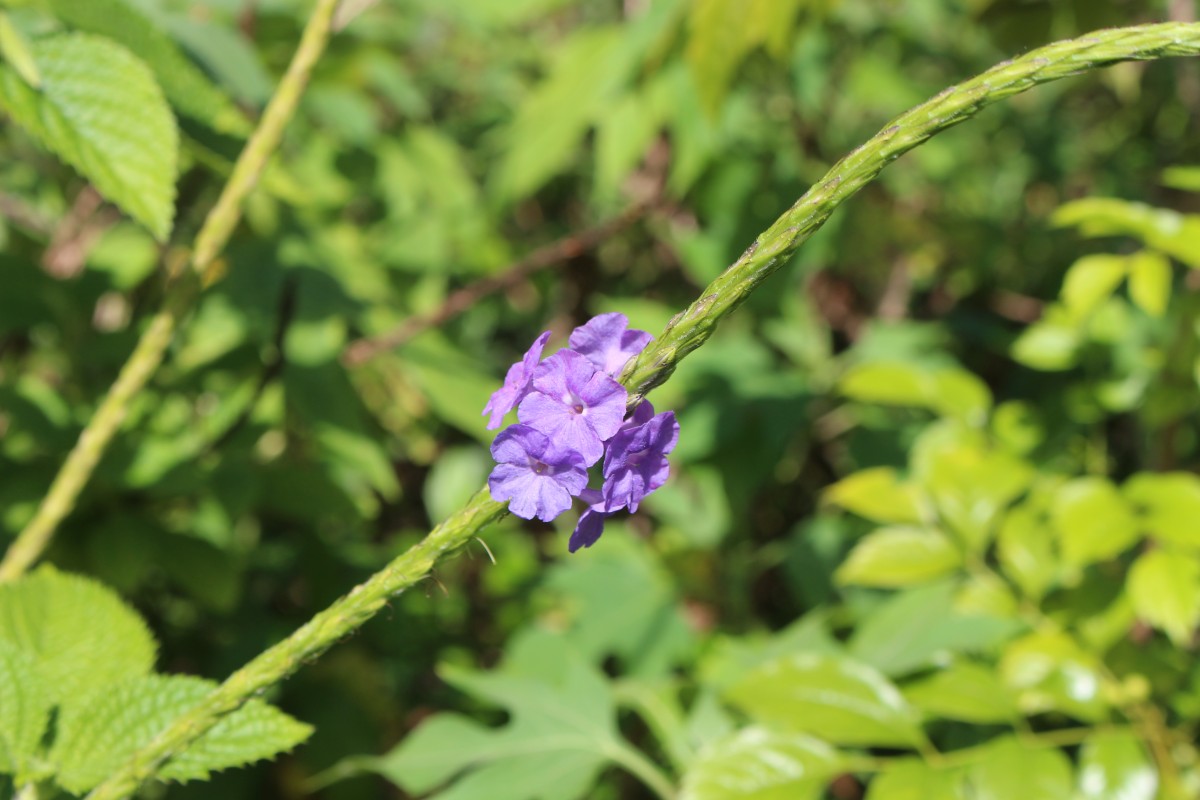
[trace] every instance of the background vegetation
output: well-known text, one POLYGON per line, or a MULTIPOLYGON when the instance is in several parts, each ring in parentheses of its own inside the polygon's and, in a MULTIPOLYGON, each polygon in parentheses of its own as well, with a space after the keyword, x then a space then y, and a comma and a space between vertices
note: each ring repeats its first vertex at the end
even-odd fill
MULTIPOLYGON (((508 518, 268 698, 315 732, 289 755, 199 783, 152 788, 167 797, 249 797, 640 798, 674 793, 690 798, 1187 798, 1200 794, 1200 672, 1194 657, 1200 602, 1199 282, 1200 190, 1200 65, 1188 60, 1116 66, 1035 89, 916 149, 848 204, 651 397, 681 421, 672 481, 590 550, 567 556, 571 514, 551 525, 508 518)), ((418 540, 480 486, 491 466, 481 409, 508 366, 547 327, 558 341, 592 314, 616 310, 655 334, 831 165, 901 111, 1009 56, 1089 29, 1194 16, 1190 2, 714 0, 346 0, 337 32, 221 263, 222 279, 204 294, 46 558, 61 570, 97 577, 135 606, 159 641, 157 669, 221 679, 418 540)), ((63 29, 114 38, 101 4, 146 21, 123 44, 148 63, 179 121, 180 155, 173 227, 150 186, 123 198, 49 155, 9 95, 0 151, 0 531, 17 535, 161 300, 161 274, 179 262, 293 52, 312 4, 295 0, 110 0, 95 6, 48 0, 12 5, 7 18, 32 42, 63 29), (162 48, 197 67, 186 86, 162 48)))

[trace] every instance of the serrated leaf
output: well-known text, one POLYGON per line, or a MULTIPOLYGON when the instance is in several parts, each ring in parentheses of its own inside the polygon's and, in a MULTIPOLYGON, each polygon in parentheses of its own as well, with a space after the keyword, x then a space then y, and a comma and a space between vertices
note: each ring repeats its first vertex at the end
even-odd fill
POLYGON ((1128 285, 1130 297, 1137 306, 1153 317, 1162 317, 1169 303, 1172 286, 1172 269, 1169 260, 1161 254, 1153 251, 1140 251, 1129 258, 1129 276, 1128 285))
POLYGON ((1015 582, 1025 594, 1034 599, 1039 599, 1058 581, 1060 569, 1058 555, 1056 551, 1053 532, 1048 516, 1029 504, 1022 504, 1011 509, 1001 524, 997 539, 997 555, 1004 574, 1015 582))
POLYGON ((1012 721, 1016 712, 1016 704, 993 670, 967 661, 956 661, 947 668, 936 672, 924 680, 904 687, 903 692, 908 701, 925 712, 943 718, 983 724, 1012 721))
POLYGON ((1128 502, 1107 478, 1089 476, 1065 482, 1059 489, 1054 498, 1051 514, 1057 533, 1064 561, 1075 566, 1082 566, 1114 558, 1137 542, 1141 535, 1128 502))
POLYGON ((0 773, 17 775, 19 780, 29 767, 30 760, 36 753, 49 718, 51 702, 37 669, 33 656, 8 642, 0 642, 0 773))
POLYGON ((904 699, 897 688, 872 667, 843 657, 803 653, 786 656, 761 665, 727 691, 728 699, 756 720, 768 725, 818 735, 837 744, 854 745, 911 746, 921 738, 916 712, 904 699))
POLYGON ((955 570, 962 564, 962 558, 957 548, 940 530, 897 526, 877 529, 861 539, 835 574, 836 581, 843 584, 882 587, 901 587, 930 581, 955 570))
POLYGON ((1078 780, 1079 797, 1084 800, 1153 800, 1157 797, 1158 774, 1137 736, 1127 731, 1095 732, 1083 743, 1080 753, 1078 780))
POLYGON ((1021 624, 1014 619, 959 613, 954 608, 955 585, 947 581, 904 591, 888 600, 860 623, 848 643, 852 656, 892 676, 900 676, 949 660, 954 654, 984 652, 997 648, 1021 629, 1021 624))
POLYGON ((968 770, 969 797, 975 800, 1062 800, 1071 796, 1072 780, 1071 764, 1065 755, 1057 749, 1037 749, 1024 747, 1015 738, 1005 737, 983 748, 978 761, 968 770))
POLYGON ((90 579, 61 573, 49 567, 41 567, 31 575, 0 587, 0 641, 9 643, 30 654, 52 700, 56 702, 75 701, 102 690, 119 681, 148 673, 153 666, 156 645, 144 622, 112 591, 90 579))
POLYGON ((85 34, 66 34, 35 41, 32 47, 43 81, 40 91, 28 86, 15 71, 0 67, 0 108, 45 146, 85 176, 105 196, 149 229, 160 241, 168 238, 173 218, 178 146, 178 133, 173 116, 150 70, 126 49, 102 37, 85 34))
POLYGON ((1007 647, 999 665, 999 673, 1007 686, 1017 694, 1019 708, 1027 715, 1059 710, 1083 721, 1097 721, 1105 716, 1109 707, 1104 694, 1102 669, 1097 657, 1083 649, 1067 635, 1054 632, 1033 633, 1013 642, 1007 647))
POLYGON ((1190 640, 1192 632, 1200 621, 1200 559, 1188 554, 1155 550, 1140 556, 1130 569, 1127 581, 1127 590, 1137 615, 1166 632, 1177 646, 1182 646, 1190 640))
POLYGON ((888 467, 879 467, 858 471, 832 485, 825 492, 825 499, 849 511, 876 522, 885 523, 918 523, 922 520, 920 491, 914 486, 901 481, 896 470, 888 467))
POLYGON ((485 702, 505 708, 511 715, 509 723, 498 729, 486 727, 458 715, 437 715, 426 722, 388 754, 360 765, 388 778, 409 793, 424 794, 442 785, 439 800, 470 800, 481 796, 496 800, 570 800, 584 796, 613 753, 629 748, 617 734, 615 706, 610 688, 602 675, 582 661, 558 637, 534 633, 512 648, 502 669, 485 673, 444 666, 442 673, 449 683, 485 702))
POLYGON ((1152 537, 1177 547, 1200 551, 1200 476, 1190 473, 1154 473, 1142 472, 1134 475, 1123 485, 1122 492, 1138 513, 1140 526, 1152 537))
MULTIPOLYGON (((51 759, 56 766, 56 782, 75 794, 87 791, 102 781, 137 750, 217 687, 214 682, 183 675, 148 675, 123 682, 85 704, 67 704, 62 711, 51 759)), ((155 774, 159 779, 183 782, 207 778, 211 772, 255 762, 291 749, 311 735, 312 728, 260 700, 252 699, 197 739, 189 748, 163 765, 155 774)))
POLYGON ((1095 254, 1082 257, 1073 263, 1067 270, 1061 292, 1062 303, 1076 320, 1081 319, 1085 317, 1110 296, 1125 277, 1128 263, 1125 257, 1103 254, 1095 254))
POLYGON ((918 759, 899 759, 888 764, 887 768, 870 782, 865 800, 966 800, 962 770, 938 770, 918 759))
POLYGON ((838 773, 840 761, 837 751, 820 740, 807 735, 778 732, 752 725, 713 743, 700 752, 684 774, 679 800, 818 800, 823 797, 825 785, 838 773))
POLYGON ((185 115, 211 127, 218 132, 243 136, 249 133, 250 124, 233 102, 197 67, 186 57, 174 41, 137 8, 124 0, 50 0, 51 11, 62 21, 75 28, 111 39, 126 47, 153 70, 168 100, 185 115))

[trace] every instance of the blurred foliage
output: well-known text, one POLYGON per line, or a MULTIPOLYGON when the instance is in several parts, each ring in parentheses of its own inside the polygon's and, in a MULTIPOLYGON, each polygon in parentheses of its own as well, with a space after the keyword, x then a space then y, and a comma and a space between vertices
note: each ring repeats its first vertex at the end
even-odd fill
MULTIPOLYGON (((917 148, 852 201, 651 398, 680 417, 672 481, 589 551, 566 557, 570 526, 508 521, 283 687, 272 701, 316 728, 309 742, 277 762, 159 791, 170 797, 370 797, 639 798, 660 773, 687 798, 1182 798, 1200 795, 1200 676, 1193 653, 1200 606, 1199 272, 1200 80, 1195 62, 1128 64, 1037 89, 917 148)), ((1164 19, 1165 2, 758 0, 395 0, 344 4, 345 21, 226 255, 225 278, 205 295, 48 555, 58 567, 98 578, 136 605, 161 643, 158 669, 220 679, 414 542, 479 486, 491 467, 480 409, 507 367, 541 329, 562 336, 593 313, 616 310, 655 333, 836 159, 914 103, 1021 50, 1100 27, 1164 19), (346 346, 438 309, 454 289, 504 272, 524 254, 650 200, 635 224, 556 269, 541 271, 360 366, 343 365, 346 346)), ((293 49, 310 4, 296 0, 33 0, 3 5, 54 99, 55 52, 69 46, 122 53, 93 61, 147 77, 178 120, 178 181, 163 150, 136 172, 97 177, 108 151, 78 155, 78 137, 28 104, 18 62, 0 83, 6 125, 0 149, 0 532, 16 535, 156 307, 162 275, 197 229, 293 49), (97 203, 87 181, 131 218, 97 203)), ((63 119, 102 124, 90 111, 63 119)))

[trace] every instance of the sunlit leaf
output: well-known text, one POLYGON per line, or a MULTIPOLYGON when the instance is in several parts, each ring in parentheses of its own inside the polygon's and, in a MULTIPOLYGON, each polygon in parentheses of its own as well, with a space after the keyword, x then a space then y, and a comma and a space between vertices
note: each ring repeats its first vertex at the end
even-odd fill
POLYGON ((1078 779, 1078 796, 1087 800, 1154 800, 1158 795, 1158 773, 1138 737, 1129 731, 1096 731, 1081 746, 1078 779))
POLYGON ((1127 590, 1137 614, 1155 626, 1165 631, 1179 647, 1188 642, 1200 618, 1200 558, 1190 554, 1155 550, 1140 556, 1130 569, 1127 581, 1127 590))
POLYGON ((679 800, 818 800, 823 797, 825 786, 838 771, 840 759, 837 751, 818 739, 802 734, 783 733, 752 725, 703 749, 684 774, 679 800))
POLYGON ((860 540, 834 576, 840 583, 883 587, 901 587, 929 581, 953 571, 961 565, 962 559, 957 547, 939 530, 911 527, 888 527, 876 530, 860 540))

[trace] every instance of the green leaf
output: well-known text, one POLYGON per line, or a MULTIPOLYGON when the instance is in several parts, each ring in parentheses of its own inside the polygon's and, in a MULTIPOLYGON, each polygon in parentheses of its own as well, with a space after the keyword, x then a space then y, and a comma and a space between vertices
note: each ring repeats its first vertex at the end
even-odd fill
POLYGON ((891 676, 904 675, 945 661, 948 656, 960 653, 989 651, 1011 638, 1022 626, 1013 619, 958 613, 954 606, 955 585, 949 581, 904 591, 896 595, 863 620, 850 639, 849 646, 852 655, 891 676))
POLYGON ((707 746, 689 766, 683 777, 679 800, 821 800, 825 786, 838 773, 840 759, 836 751, 820 740, 806 735, 779 732, 753 725, 707 746))
MULTIPOLYGON (((57 765, 56 782, 75 794, 87 791, 102 781, 137 750, 217 687, 214 682, 185 675, 148 675, 126 681, 84 703, 67 704, 62 711, 51 759, 57 765)), ((183 782, 206 779, 210 772, 255 762, 291 749, 309 737, 313 729, 260 700, 252 699, 197 739, 187 750, 168 761, 156 774, 159 779, 183 782)))
POLYGON ((1200 191, 1200 167, 1194 166, 1176 166, 1168 168, 1163 171, 1162 180, 1163 184, 1170 187, 1191 191, 1200 191))
POLYGON ((854 745, 911 746, 922 739, 916 712, 904 699, 896 687, 872 667, 843 657, 802 653, 783 657, 761 665, 727 691, 727 698, 756 720, 765 724, 818 735, 837 744, 854 745))
POLYGON ((44 81, 40 91, 29 86, 13 71, 0 68, 0 107, 45 146, 89 179, 99 191, 164 241, 172 228, 179 135, 173 117, 152 74, 141 61, 120 46, 104 38, 86 34, 66 34, 35 41, 32 48, 44 81))
POLYGON ((1095 732, 1082 745, 1079 759, 1078 796, 1085 800, 1153 800, 1157 797, 1158 774, 1137 736, 1127 731, 1095 732))
POLYGON ((922 680, 904 687, 903 692, 908 701, 921 710, 939 717, 981 724, 1010 722, 1016 715, 1016 702, 993 670, 971 662, 960 660, 922 680))
POLYGON ((1176 258, 1194 268, 1200 268, 1200 216, 1183 214, 1172 210, 1152 207, 1145 204, 1106 198, 1087 198, 1066 203, 1053 214, 1053 223, 1063 226, 1076 226, 1084 236, 1112 236, 1125 235, 1134 236, 1150 247, 1176 258))
POLYGON ((1172 269, 1169 260, 1160 253, 1143 250, 1129 257, 1129 289, 1130 297, 1137 306, 1153 317, 1161 317, 1165 314, 1170 298, 1172 287, 1172 269))
POLYGON ((624 674, 650 674, 667 672, 694 646, 695 638, 684 617, 674 584, 657 559, 636 538, 613 531, 616 535, 610 542, 606 533, 606 546, 589 554, 589 558, 564 560, 551 569, 544 586, 557 596, 552 605, 559 625, 566 627, 566 635, 586 657, 599 664, 611 654, 620 658, 624 674))
POLYGON ((981 757, 968 771, 969 796, 974 800, 1061 800, 1071 797, 1072 785, 1071 764, 1065 755, 1057 749, 1036 749, 1023 747, 1014 737, 1005 737, 988 745, 982 752, 981 757))
POLYGON ((500 670, 483 673, 445 666, 440 672, 449 683, 488 704, 506 708, 511 721, 497 730, 456 715, 441 714, 425 722, 388 754, 365 764, 411 794, 423 794, 449 783, 438 795, 439 800, 468 800, 482 796, 494 800, 571 800, 585 795, 611 756, 629 748, 617 734, 614 701, 607 681, 553 636, 536 634, 527 638, 500 670))
POLYGON ((17 776, 16 783, 23 783, 33 757, 37 751, 47 724, 51 707, 51 701, 32 655, 7 642, 0 642, 0 772, 17 776))
POLYGON ((1040 599, 1058 580, 1060 571, 1058 554, 1055 547, 1055 538, 1048 514, 1028 503, 1023 503, 1010 510, 1001 524, 997 540, 997 556, 1004 574, 1016 583, 1025 594, 1034 599, 1040 599))
POLYGON ((1159 549, 1141 555, 1130 569, 1127 581, 1127 590, 1136 613, 1154 626, 1165 631, 1177 646, 1184 646, 1191 638, 1192 633, 1200 619, 1200 559, 1190 554, 1166 551, 1159 549))
POLYGON ((888 764, 887 768, 873 779, 868 786, 866 800, 967 800, 963 783, 963 772, 959 770, 938 770, 918 759, 900 759, 888 764))
POLYGON ((1061 296, 1063 304, 1076 320, 1084 319, 1104 301, 1109 298, 1126 275, 1127 259, 1121 256, 1098 254, 1081 257, 1069 267, 1065 276, 1061 296))
POLYGON ((223 133, 246 136, 250 130, 250 123, 229 98, 197 67, 187 58, 173 40, 161 30, 140 10, 125 0, 50 0, 51 11, 62 21, 75 28, 111 39, 122 45, 144 61, 154 72, 168 100, 184 114, 223 133))
POLYGON ((13 23, 10 16, 4 12, 0 12, 0 56, 6 62, 10 64, 30 86, 41 89, 42 81, 29 42, 24 35, 13 23))
POLYGON ((1081 343, 1081 333, 1077 325, 1069 319, 1065 308, 1056 305, 1048 307, 1043 318, 1024 330, 1012 345, 1011 352, 1014 359, 1020 363, 1040 371, 1062 371, 1075 366, 1077 353, 1081 343))
POLYGON ((91 579, 64 574, 44 565, 31 575, 0 587, 0 642, 6 642, 30 654, 50 698, 56 702, 74 702, 105 689, 118 681, 148 673, 153 665, 156 646, 143 621, 110 590, 91 579))
POLYGON ((1141 528, 1151 536, 1163 542, 1182 548, 1200 551, 1200 539, 1197 522, 1200 518, 1200 476, 1190 473, 1152 473, 1142 472, 1134 475, 1122 487, 1123 494, 1139 514, 1141 528))
POLYGON ((1010 644, 1002 657, 999 668, 1002 679, 1017 695, 1019 708, 1026 714, 1059 711, 1085 721, 1098 721, 1107 714, 1108 704, 1105 698, 1102 668, 1096 656, 1084 650, 1068 635, 1055 632, 1040 632, 1028 635, 1010 644))
POLYGON ((955 545, 942 533, 934 529, 898 526, 878 529, 861 539, 835 574, 836 580, 843 584, 883 587, 901 587, 933 580, 957 569, 962 563, 961 555, 955 545))
POLYGON ((824 499, 858 515, 879 523, 919 523, 922 519, 920 491, 912 485, 901 481, 896 470, 888 467, 877 467, 858 471, 835 483, 825 491, 824 499))
POLYGON ((843 394, 858 401, 928 409, 943 416, 959 419, 970 424, 982 424, 992 403, 992 396, 985 384, 977 376, 958 368, 945 368, 931 369, 921 365, 903 361, 872 361, 852 367, 841 379, 839 387, 843 394))
POLYGON ((980 554, 991 540, 997 515, 1027 488, 1034 474, 1032 466, 1020 458, 991 448, 982 432, 952 421, 943 421, 925 430, 914 444, 910 458, 911 474, 932 500, 947 530, 973 551, 980 554))
POLYGON ((1128 503, 1111 481, 1105 478, 1092 476, 1075 479, 1063 484, 1057 491, 1051 511, 1064 561, 1068 564, 1079 567, 1114 558, 1135 544, 1140 538, 1137 522, 1128 503))

